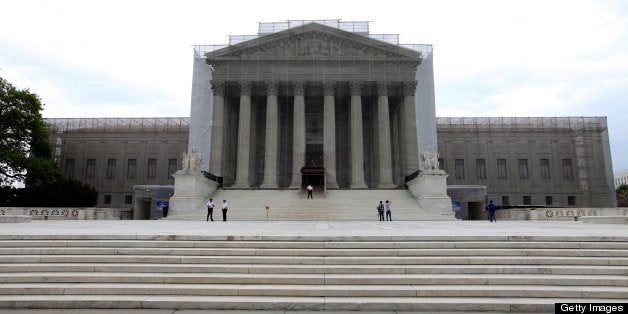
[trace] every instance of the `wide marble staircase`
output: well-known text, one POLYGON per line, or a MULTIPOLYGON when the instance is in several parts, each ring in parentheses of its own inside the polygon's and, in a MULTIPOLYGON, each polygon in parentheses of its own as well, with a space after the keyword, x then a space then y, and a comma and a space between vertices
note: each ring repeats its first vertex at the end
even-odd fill
POLYGON ((0 236, 0 308, 43 308, 198 309, 337 310, 554 312, 554 302, 626 302, 628 298, 628 239, 619 237, 500 237, 416 236, 412 237, 338 236, 141 236, 118 235, 66 236, 0 236))
MULTIPOLYGON (((212 196, 217 207, 214 212, 214 219, 222 220, 220 206, 223 200, 227 200, 229 205, 228 220, 244 220, 261 221, 265 220, 280 221, 308 220, 312 221, 331 220, 372 221, 378 219, 376 207, 379 202, 388 200, 392 201, 392 220, 406 221, 419 220, 455 220, 453 211, 441 212, 421 208, 408 190, 372 190, 329 190, 324 193, 315 191, 313 199, 307 199, 305 193, 300 193, 296 190, 255 190, 219 189, 212 196)), ((206 211, 205 207, 194 209, 193 214, 179 215, 172 212, 167 219, 174 220, 206 220, 206 211)))

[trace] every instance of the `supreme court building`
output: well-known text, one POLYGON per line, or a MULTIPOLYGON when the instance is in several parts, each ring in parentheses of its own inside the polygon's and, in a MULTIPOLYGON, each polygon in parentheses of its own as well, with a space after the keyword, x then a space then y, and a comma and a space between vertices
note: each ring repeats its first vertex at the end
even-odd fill
MULTIPOLYGON (((348 22, 335 20, 259 23, 258 35, 232 35, 225 45, 195 45, 190 117, 148 118, 66 118, 46 119, 55 159, 60 163, 66 176, 93 185, 100 193, 97 207, 124 207, 147 203, 143 194, 138 196, 136 187, 169 185, 173 192, 171 214, 177 214, 176 207, 199 211, 212 195, 233 191, 239 197, 260 192, 251 190, 284 190, 264 194, 264 199, 312 184, 318 193, 327 191, 330 200, 341 193, 384 195, 408 190, 417 202, 408 204, 408 209, 438 208, 450 212, 452 202, 483 210, 482 204, 490 199, 500 206, 593 207, 616 207, 608 131, 606 117, 435 117, 433 54, 431 45, 401 44, 397 34, 370 34, 368 22, 348 22), (187 171, 192 163, 189 154, 195 149, 194 171, 187 171), (364 194, 366 188, 379 190, 364 194)), ((155 220, 161 217, 152 198, 150 217, 155 220)))
POLYGON ((436 126, 431 45, 400 45, 397 35, 370 35, 368 22, 345 22, 337 20, 317 21, 292 21, 273 23, 260 23, 258 35, 246 36, 231 36, 229 44, 220 46, 195 46, 194 68, 189 147, 196 147, 206 159, 201 169, 221 179, 224 188, 300 188, 307 182, 328 189, 403 188, 407 178, 420 171, 419 152, 436 146, 436 126))

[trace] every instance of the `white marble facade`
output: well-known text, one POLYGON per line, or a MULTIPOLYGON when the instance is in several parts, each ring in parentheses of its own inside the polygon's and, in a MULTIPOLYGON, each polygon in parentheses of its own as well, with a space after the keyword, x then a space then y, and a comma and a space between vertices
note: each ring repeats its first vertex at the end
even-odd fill
POLYGON ((430 112, 430 108, 417 110, 418 106, 433 107, 433 103, 417 104, 417 94, 433 89, 433 76, 422 87, 417 74, 425 54, 421 52, 371 38, 367 36, 315 23, 307 23, 301 26, 277 32, 208 52, 195 60, 205 62, 206 72, 202 77, 195 72, 195 81, 205 83, 203 95, 199 90, 193 91, 192 125, 194 129, 195 112, 208 112, 203 107, 211 107, 211 132, 190 132, 190 147, 205 141, 199 134, 211 134, 209 149, 199 149, 209 154, 208 164, 201 166, 212 174, 223 178, 225 187, 240 188, 300 188, 308 179, 301 174, 302 167, 324 168, 324 179, 315 180, 315 184, 324 184, 326 189, 401 188, 405 187, 406 177, 419 171, 419 147, 424 143, 435 145, 435 130, 424 134, 430 139, 422 140, 417 127, 421 120, 432 121, 434 117, 418 117, 417 112, 430 112))

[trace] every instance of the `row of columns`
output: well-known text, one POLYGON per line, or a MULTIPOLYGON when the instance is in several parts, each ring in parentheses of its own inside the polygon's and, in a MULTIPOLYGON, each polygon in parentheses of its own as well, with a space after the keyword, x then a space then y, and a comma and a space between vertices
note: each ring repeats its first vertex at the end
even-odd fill
MULTIPOLYGON (((264 176, 261 188, 278 188, 278 132, 279 116, 277 95, 278 91, 278 81, 266 82, 267 100, 264 176)), ((377 186, 381 188, 394 188, 392 170, 391 139, 389 116, 389 82, 377 82, 377 108, 379 168, 379 180, 377 186)), ((362 82, 350 82, 350 133, 351 171, 350 188, 367 188, 364 177, 364 158, 361 97, 362 93, 362 82)), ((236 176, 234 188, 250 188, 249 180, 252 82, 240 83, 240 92, 236 176)), ((335 95, 335 82, 323 82, 324 101, 323 142, 323 155, 327 188, 338 188, 336 174, 335 95)), ((299 188, 301 184, 301 169, 305 164, 306 133, 305 114, 304 81, 293 81, 294 103, 293 130, 293 160, 291 188, 299 188)), ((418 146, 416 132, 414 97, 416 82, 404 83, 403 114, 404 170, 405 176, 418 169, 418 146)), ((217 176, 223 176, 222 169, 225 110, 225 90, 226 86, 224 82, 212 81, 212 89, 214 94, 210 166, 210 172, 217 176)))

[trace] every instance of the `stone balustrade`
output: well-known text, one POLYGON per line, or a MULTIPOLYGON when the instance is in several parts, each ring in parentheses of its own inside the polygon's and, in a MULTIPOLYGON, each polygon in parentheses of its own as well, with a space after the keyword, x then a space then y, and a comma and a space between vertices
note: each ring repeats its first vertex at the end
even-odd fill
POLYGON ((132 208, 77 208, 55 207, 0 207, 0 216, 13 216, 17 215, 22 216, 30 216, 32 220, 133 220, 133 212, 132 208))

